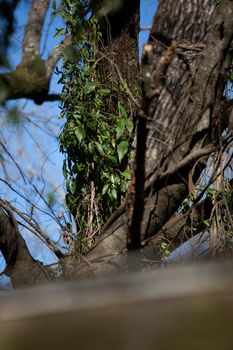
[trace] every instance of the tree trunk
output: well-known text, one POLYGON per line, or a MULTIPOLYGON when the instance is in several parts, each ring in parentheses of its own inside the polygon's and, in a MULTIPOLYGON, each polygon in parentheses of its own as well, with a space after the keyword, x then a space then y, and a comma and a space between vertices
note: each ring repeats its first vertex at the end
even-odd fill
POLYGON ((139 60, 138 47, 138 40, 140 20, 140 0, 132 0, 128 1, 123 1, 122 7, 116 12, 111 12, 100 20, 100 25, 102 36, 102 43, 100 46, 98 69, 100 79, 103 85, 111 88, 114 84, 118 89, 117 99, 124 103, 127 109, 129 116, 135 116, 135 112, 137 107, 133 98, 132 97, 139 95, 140 87, 139 60), (124 94, 121 91, 126 90, 124 94))
POLYGON ((45 282, 52 279, 52 272, 47 267, 43 266, 40 262, 33 259, 28 249, 24 240, 18 230, 17 223, 10 211, 7 214, 4 210, 0 208, 0 249, 3 255, 6 262, 6 268, 4 272, 7 276, 11 277, 13 287, 17 288, 23 286, 28 286, 37 284, 45 282))
MULTIPOLYGON (((141 168, 145 167, 145 203, 143 203, 145 210, 141 227, 143 241, 159 232, 180 205, 190 190, 189 180, 194 184, 205 167, 208 156, 215 151, 224 140, 219 140, 219 132, 227 123, 225 116, 226 107, 223 96, 227 74, 231 61, 230 52, 233 36, 233 3, 229 0, 223 0, 219 6, 214 5, 213 0, 203 1, 195 1, 175 2, 171 0, 164 0, 159 3, 148 42, 145 46, 142 62, 143 98, 141 111, 137 116, 146 120, 146 129, 138 129, 137 139, 141 138, 141 133, 147 132, 145 164, 136 164, 141 168)), ((128 208, 133 204, 134 208, 139 204, 134 201, 127 208, 121 207, 113 215, 104 227, 99 241, 96 246, 87 256, 88 261, 93 263, 92 270, 96 272, 119 270, 124 259, 122 252, 126 247, 127 222, 131 220, 132 212, 128 208)), ((133 182, 129 188, 129 196, 135 191, 135 186, 133 182)), ((86 269, 81 263, 80 273, 86 269)), ((132 180, 138 182, 137 178, 132 180)))

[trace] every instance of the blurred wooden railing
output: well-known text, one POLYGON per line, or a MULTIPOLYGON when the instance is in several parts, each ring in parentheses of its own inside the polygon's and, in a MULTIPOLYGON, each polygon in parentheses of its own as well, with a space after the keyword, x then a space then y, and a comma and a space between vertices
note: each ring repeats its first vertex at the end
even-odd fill
POLYGON ((166 268, 162 270, 147 272, 137 272, 121 277, 109 277, 92 280, 86 280, 53 284, 30 289, 21 290, 5 295, 0 296, 0 350, 41 350, 54 349, 111 350, 142 349, 164 350, 169 349, 178 350, 233 350, 233 260, 224 262, 206 263, 190 266, 166 268))

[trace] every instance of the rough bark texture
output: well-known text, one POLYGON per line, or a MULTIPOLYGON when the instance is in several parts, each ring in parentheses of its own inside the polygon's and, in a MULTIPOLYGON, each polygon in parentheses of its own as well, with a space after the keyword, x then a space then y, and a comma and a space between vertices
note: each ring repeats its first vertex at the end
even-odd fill
POLYGON ((117 85, 119 88, 119 100, 123 100, 129 112, 129 114, 134 115, 137 107, 131 97, 126 93, 127 97, 123 97, 121 90, 127 86, 128 89, 134 97, 140 86, 139 60, 138 53, 138 39, 139 29, 140 7, 140 0, 132 0, 128 1, 123 1, 123 5, 117 12, 111 13, 106 17, 104 17, 101 21, 102 45, 100 45, 100 59, 98 65, 99 76, 102 83, 107 86, 117 85))
POLYGON ((41 35, 46 14, 49 6, 50 0, 42 0, 39 4, 37 0, 33 0, 30 10, 27 23, 25 30, 25 34, 23 44, 23 61, 27 61, 37 57, 40 53, 40 49, 39 47, 40 43, 41 35))
POLYGON ((13 287, 17 288, 21 286, 29 286, 45 282, 52 279, 52 274, 50 270, 44 266, 38 261, 32 258, 24 240, 19 232, 17 227, 17 223, 11 214, 10 216, 2 209, 0 207, 0 249, 5 259, 7 265, 6 267, 5 274, 11 277, 13 287))
MULTIPOLYGON (((164 53, 163 39, 159 40, 159 32, 162 36, 176 41, 177 48, 167 68, 162 88, 158 90, 160 95, 152 97, 150 104, 151 116, 155 123, 162 126, 163 132, 149 131, 147 150, 148 149, 146 169, 148 174, 153 169, 153 177, 171 169, 188 155, 202 148, 207 144, 215 143, 217 149, 218 137, 217 132, 220 120, 220 116, 224 111, 223 107, 220 107, 223 100, 224 85, 222 81, 227 72, 221 72, 229 63, 229 51, 233 36, 233 1, 222 1, 220 6, 215 8, 212 1, 188 1, 175 6, 172 1, 162 1, 154 18, 154 23, 149 42, 153 49, 153 67, 155 67, 161 63, 161 57, 164 53), (200 45, 206 45, 199 55, 195 51, 200 45), (219 29, 223 23, 225 29, 223 37, 219 29), (191 16, 187 15, 191 12, 191 16)), ((158 204, 153 209, 154 223, 151 230, 147 223, 148 235, 156 233, 178 206, 184 198, 185 188, 187 192, 188 176, 195 164, 197 177, 205 164, 196 164, 195 160, 166 179, 175 187, 171 192, 162 196, 156 187, 156 181, 152 186, 152 195, 154 192, 158 204), (165 200, 167 213, 164 210, 164 206, 159 204, 161 199, 165 200)), ((151 85, 154 91, 153 68, 151 85)))
MULTIPOLYGON (((223 97, 224 81, 230 58, 229 54, 233 36, 233 2, 229 0, 221 1, 220 5, 216 7, 211 0, 175 2, 171 0, 164 0, 159 3, 148 43, 145 47, 142 62, 143 98, 141 117, 146 118, 148 131, 145 169, 146 173, 145 184, 145 212, 142 225, 143 239, 156 235, 177 209, 188 193, 188 177, 192 172, 193 182, 197 180, 202 170, 205 166, 208 155, 218 148, 218 134, 221 118, 224 113, 223 97)), ((96 247, 87 255, 88 260, 96 262, 95 270, 106 271, 121 267, 117 264, 122 258, 121 253, 126 245, 126 215, 124 207, 118 210, 104 227, 102 236, 96 247)))
POLYGON ((53 53, 45 60, 41 59, 40 46, 41 35, 45 18, 49 6, 50 0, 45 0, 41 1, 33 0, 30 7, 30 10, 24 36, 22 62, 17 66, 15 70, 9 73, 5 74, 4 73, 0 74, 0 88, 2 91, 2 95, 6 97, 2 102, 10 99, 27 98, 33 99, 35 103, 40 104, 46 101, 52 101, 59 100, 60 96, 56 94, 49 94, 49 86, 52 73, 61 54, 62 45, 70 45, 69 37, 54 49, 53 53))

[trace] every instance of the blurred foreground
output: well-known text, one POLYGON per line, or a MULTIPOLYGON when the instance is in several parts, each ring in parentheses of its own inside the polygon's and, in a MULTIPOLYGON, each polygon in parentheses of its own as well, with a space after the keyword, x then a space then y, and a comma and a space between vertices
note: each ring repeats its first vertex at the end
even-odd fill
POLYGON ((107 277, 93 280, 86 280, 45 285, 40 287, 22 290, 0 296, 0 349, 4 350, 55 349, 99 349, 103 350, 126 349, 140 350, 145 349, 181 349, 215 350, 224 349, 232 349, 233 339, 232 325, 233 317, 233 261, 221 261, 213 263, 210 262, 176 268, 172 267, 148 272, 137 272, 121 277, 107 277))

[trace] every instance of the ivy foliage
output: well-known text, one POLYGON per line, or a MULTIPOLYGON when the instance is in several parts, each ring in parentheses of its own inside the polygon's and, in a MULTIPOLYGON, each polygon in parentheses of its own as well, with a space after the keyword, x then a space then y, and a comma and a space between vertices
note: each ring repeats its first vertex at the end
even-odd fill
POLYGON ((72 46, 63 52, 63 65, 61 81, 64 85, 62 96, 62 107, 61 117, 64 121, 64 126, 60 136, 60 150, 65 156, 63 167, 63 173, 66 180, 66 203, 76 222, 78 231, 79 247, 83 246, 84 240, 89 247, 102 224, 110 215, 115 208, 119 206, 126 192, 126 184, 132 175, 127 168, 130 159, 132 134, 134 126, 132 120, 129 119, 128 114, 123 102, 118 99, 126 94, 125 87, 115 81, 113 77, 109 78, 111 82, 107 87, 103 85, 98 75, 98 47, 101 40, 98 18, 95 14, 91 13, 88 1, 74 1, 64 0, 62 15, 66 21, 68 34, 72 37, 72 46))

